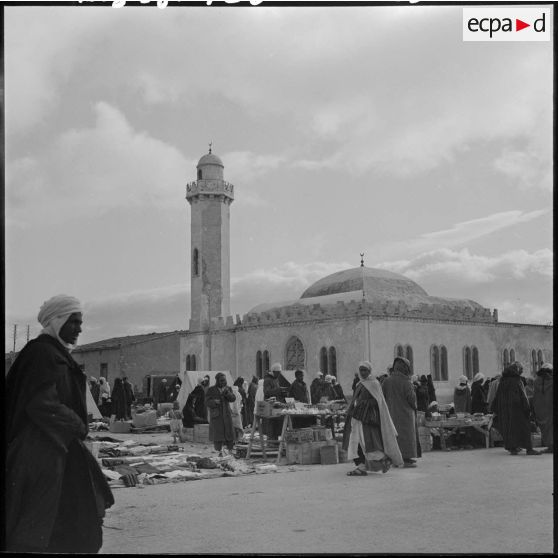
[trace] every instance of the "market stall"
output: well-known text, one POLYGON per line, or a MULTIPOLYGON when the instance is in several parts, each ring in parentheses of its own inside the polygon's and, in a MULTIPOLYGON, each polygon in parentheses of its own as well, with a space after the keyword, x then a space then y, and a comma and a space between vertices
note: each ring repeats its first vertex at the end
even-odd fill
POLYGON ((486 449, 490 447, 490 431, 492 424, 492 415, 483 415, 479 414, 473 415, 463 415, 451 418, 438 414, 425 420, 424 425, 429 428, 432 433, 440 437, 441 450, 445 450, 447 446, 446 441, 451 435, 459 430, 470 428, 482 433, 485 438, 486 449))
MULTIPOLYGON (((337 438, 342 432, 340 426, 345 416, 345 402, 335 401, 313 405, 295 402, 283 403, 271 400, 258 402, 255 412, 254 422, 248 442, 246 458, 250 458, 254 447, 255 435, 258 431, 258 448, 261 448, 263 458, 266 459, 271 445, 274 456, 276 447, 278 465, 283 457, 287 457, 287 462, 308 464, 324 462, 319 458, 320 448, 324 446, 335 447, 335 452, 338 456, 337 438), (281 434, 278 440, 271 440, 266 437, 263 431, 263 419, 274 420, 282 420, 282 427, 281 434), (315 419, 310 426, 302 428, 293 428, 293 421, 294 417, 309 417, 315 419)), ((323 450, 324 455, 330 450, 323 450)))

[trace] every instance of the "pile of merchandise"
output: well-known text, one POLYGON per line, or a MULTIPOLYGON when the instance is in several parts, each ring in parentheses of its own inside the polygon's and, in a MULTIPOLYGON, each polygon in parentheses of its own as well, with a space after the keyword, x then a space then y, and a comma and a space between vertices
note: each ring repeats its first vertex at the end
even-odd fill
POLYGON ((219 457, 206 457, 196 454, 186 454, 180 446, 172 445, 168 446, 146 443, 141 444, 132 440, 122 441, 107 437, 97 437, 90 440, 88 444, 101 466, 103 472, 112 487, 139 486, 230 476, 239 476, 244 474, 276 472, 277 468, 273 465, 263 464, 259 465, 240 460, 229 454, 219 457))

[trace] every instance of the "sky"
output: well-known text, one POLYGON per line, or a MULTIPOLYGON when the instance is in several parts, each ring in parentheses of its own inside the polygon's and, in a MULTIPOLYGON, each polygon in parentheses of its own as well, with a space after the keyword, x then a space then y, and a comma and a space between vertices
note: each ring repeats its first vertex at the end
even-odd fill
POLYGON ((190 212, 184 186, 196 178, 196 164, 211 145, 224 164, 224 178, 235 185, 235 200, 231 206, 231 314, 241 316, 260 303, 297 299, 311 283, 331 273, 360 265, 361 252, 367 266, 395 271, 419 283, 432 296, 470 299, 499 312, 499 321, 544 324, 552 322, 552 42, 463 42, 461 5, 314 7, 228 6, 215 2, 210 6, 99 6, 6 6, 4 21, 5 105, 5 346, 18 350, 41 330, 36 318, 41 303, 60 292, 78 297, 85 307, 81 344, 117 336, 187 329, 190 315, 190 212))

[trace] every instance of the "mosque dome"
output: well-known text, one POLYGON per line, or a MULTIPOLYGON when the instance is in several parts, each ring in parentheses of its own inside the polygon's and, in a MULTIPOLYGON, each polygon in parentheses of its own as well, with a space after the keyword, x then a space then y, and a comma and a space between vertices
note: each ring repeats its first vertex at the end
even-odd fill
POLYGON ((196 167, 211 165, 219 166, 224 168, 223 163, 220 158, 213 153, 209 152, 201 157, 196 167))
POLYGON ((367 298, 384 300, 389 299, 406 299, 416 297, 422 298, 428 296, 425 290, 416 283, 402 275, 387 270, 364 267, 356 267, 334 273, 319 280, 306 289, 300 299, 359 291, 364 291, 367 298))

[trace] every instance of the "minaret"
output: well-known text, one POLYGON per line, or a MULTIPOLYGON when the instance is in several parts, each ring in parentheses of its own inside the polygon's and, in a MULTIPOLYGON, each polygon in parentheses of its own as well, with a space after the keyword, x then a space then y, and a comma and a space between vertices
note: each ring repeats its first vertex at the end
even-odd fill
POLYGON ((186 185, 186 198, 191 206, 191 308, 190 331, 207 331, 213 318, 230 316, 230 205, 234 198, 234 186, 223 179, 224 164, 212 151, 210 143, 209 153, 202 156, 197 165, 197 180, 186 185))

